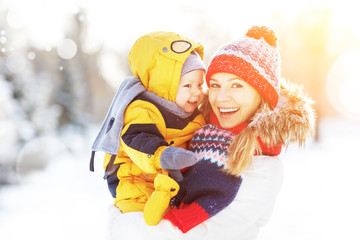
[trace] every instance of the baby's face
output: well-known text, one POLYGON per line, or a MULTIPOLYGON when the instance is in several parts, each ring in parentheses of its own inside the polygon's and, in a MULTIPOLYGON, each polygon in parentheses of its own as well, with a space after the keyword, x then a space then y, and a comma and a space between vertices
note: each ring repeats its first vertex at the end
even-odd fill
POLYGON ((204 76, 205 72, 202 70, 194 70, 187 73, 180 77, 178 88, 176 96, 175 103, 182 108, 187 112, 193 112, 201 103, 204 97, 204 94, 202 90, 202 86, 204 82, 204 76))

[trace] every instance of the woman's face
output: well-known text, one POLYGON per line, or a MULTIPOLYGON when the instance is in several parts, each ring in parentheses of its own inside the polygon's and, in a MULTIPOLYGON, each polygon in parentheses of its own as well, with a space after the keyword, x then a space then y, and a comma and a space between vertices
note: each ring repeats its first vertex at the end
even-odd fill
POLYGON ((261 96, 253 87, 236 75, 228 73, 216 73, 211 76, 209 83, 209 101, 215 114, 217 117, 222 128, 226 129, 234 127, 250 119, 255 113, 259 107, 261 102, 261 96))

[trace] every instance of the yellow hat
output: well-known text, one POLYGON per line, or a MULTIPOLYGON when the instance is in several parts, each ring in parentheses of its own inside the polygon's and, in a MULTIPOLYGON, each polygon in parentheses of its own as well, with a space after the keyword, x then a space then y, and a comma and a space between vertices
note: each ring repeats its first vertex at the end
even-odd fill
POLYGON ((165 99, 175 102, 177 90, 182 68, 185 61, 192 51, 196 51, 202 60, 204 48, 200 43, 196 43, 178 34, 171 32, 158 31, 147 34, 139 38, 134 44, 129 53, 129 65, 134 76, 140 79, 147 90, 152 92, 165 99))

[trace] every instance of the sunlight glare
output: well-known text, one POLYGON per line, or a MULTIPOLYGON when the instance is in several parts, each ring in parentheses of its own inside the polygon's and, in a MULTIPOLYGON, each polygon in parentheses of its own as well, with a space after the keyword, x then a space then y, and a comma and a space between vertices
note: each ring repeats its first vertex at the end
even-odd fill
POLYGON ((354 75, 349 78, 345 79, 341 86, 339 91, 340 91, 339 95, 340 101, 343 106, 349 113, 357 115, 360 115, 360 96, 359 92, 360 86, 360 75, 354 75))
POLYGON ((353 51, 345 54, 338 58, 333 65, 330 70, 328 74, 327 81, 327 95, 330 102, 335 109, 341 114, 352 119, 360 119, 360 96, 358 91, 360 88, 360 73, 358 57, 360 53, 360 51, 353 51))
POLYGON ((78 11, 78 7, 70 0, 58 1, 32 0, 33 1, 17 0, 9 0, 7 3, 8 7, 8 11, 6 20, 10 27, 23 31, 31 42, 40 48, 50 45, 55 45, 63 37, 64 31, 68 23, 66 19, 78 11))

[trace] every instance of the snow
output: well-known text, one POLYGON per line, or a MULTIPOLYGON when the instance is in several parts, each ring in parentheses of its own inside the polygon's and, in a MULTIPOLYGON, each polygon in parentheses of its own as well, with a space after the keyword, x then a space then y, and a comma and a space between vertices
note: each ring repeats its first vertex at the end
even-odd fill
POLYGON ((360 239, 360 234, 358 230, 360 211, 360 192, 357 185, 360 181, 359 169, 360 165, 359 156, 355 151, 360 144, 360 124, 342 119, 323 121, 320 127, 320 133, 321 141, 313 144, 302 150, 291 149, 283 156, 284 170, 285 175, 283 187, 279 195, 271 221, 262 230, 260 239, 273 240, 285 239, 300 240, 325 239, 360 239))
MULTIPOLYGON (((51 235, 51 239, 104 239, 104 235, 106 224, 108 205, 112 200, 108 193, 107 187, 100 173, 89 173, 88 157, 84 154, 78 156, 63 148, 58 148, 52 156, 44 170, 38 169, 30 173, 19 171, 18 178, 21 184, 11 186, 7 186, 0 188, 0 239, 6 240, 29 239, 48 239, 51 235)), ((47 148, 54 150, 54 145, 50 146, 44 145, 47 148)), ((53 144, 58 144, 60 142, 53 139, 53 144)), ((42 151, 40 153, 49 156, 48 153, 42 151)))
MULTIPOLYGON (((359 169, 360 164, 358 155, 355 151, 360 143, 360 124, 343 119, 326 119, 321 122, 320 129, 320 142, 309 142, 305 148, 300 149, 292 145, 282 155, 285 176, 283 186, 277 200, 273 214, 269 222, 260 233, 259 240, 279 240, 356 239, 360 239, 360 234, 357 230, 359 223, 358 219, 360 215, 360 193, 357 185, 360 181, 359 169)), ((58 146, 56 154, 49 155, 48 163, 44 163, 44 170, 36 169, 29 173, 18 173, 19 184, 9 185, 0 187, 0 239, 8 240, 33 239, 106 239, 109 233, 107 233, 109 207, 113 203, 105 183, 102 179, 102 154, 97 153, 95 163, 95 173, 89 172, 90 144, 95 135, 95 127, 89 127, 89 134, 83 134, 67 131, 51 141, 52 145, 43 148, 55 150, 50 146, 58 146)), ((119 227, 127 224, 119 222, 119 227)))

